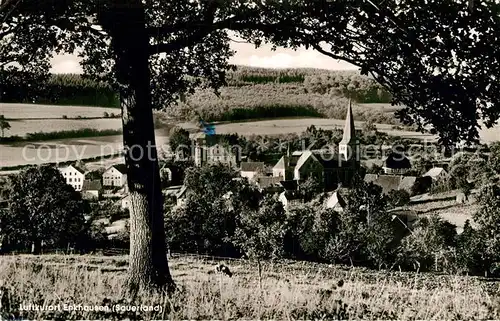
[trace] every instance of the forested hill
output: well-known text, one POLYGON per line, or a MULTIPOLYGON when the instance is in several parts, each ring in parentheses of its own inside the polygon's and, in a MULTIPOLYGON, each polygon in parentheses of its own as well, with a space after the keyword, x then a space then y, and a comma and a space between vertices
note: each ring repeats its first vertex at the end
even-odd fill
MULTIPOLYGON (((272 69, 238 66, 236 70, 228 73, 226 87, 221 88, 221 94, 218 98, 211 90, 199 90, 184 103, 166 108, 167 114, 180 120, 191 120, 201 117, 208 121, 232 121, 248 119, 298 116, 340 118, 344 117, 348 97, 356 103, 390 103, 390 94, 371 78, 359 75, 358 71, 336 71, 316 69, 272 69)), ((23 81, 16 81, 17 77, 2 77, 13 81, 2 81, 0 99, 4 102, 33 102, 41 104, 75 105, 113 107, 119 107, 118 97, 107 84, 88 80, 74 74, 57 74, 50 77, 46 83, 28 86, 23 81), (27 100, 23 98, 28 90, 35 91, 34 99, 27 100)), ((376 122, 397 123, 391 115, 375 109, 367 111, 363 108, 354 108, 355 117, 360 120, 372 120, 376 122)))

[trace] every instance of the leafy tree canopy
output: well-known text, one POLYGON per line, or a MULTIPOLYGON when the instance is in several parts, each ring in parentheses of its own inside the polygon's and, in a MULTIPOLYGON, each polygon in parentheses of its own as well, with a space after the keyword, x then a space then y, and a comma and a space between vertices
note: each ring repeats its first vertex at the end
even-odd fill
POLYGON ((28 246, 32 244, 39 247, 42 241, 49 246, 56 246, 66 247, 68 242, 76 242, 83 236, 85 221, 84 215, 89 212, 88 204, 81 199, 80 193, 76 192, 71 186, 66 184, 62 174, 55 168, 48 166, 27 169, 12 177, 8 211, 4 212, 4 216, 0 218, 2 231, 6 233, 15 244, 22 246, 28 246))
POLYGON ((494 125, 500 115, 498 92, 499 61, 500 6, 494 1, 447 1, 414 3, 409 1, 385 1, 383 6, 371 1, 342 0, 324 1, 191 1, 128 0, 114 1, 92 0, 88 1, 70 0, 59 1, 9 0, 2 4, 0 14, 2 25, 0 32, 0 64, 3 69, 17 69, 28 74, 45 74, 49 68, 48 61, 53 52, 77 52, 83 59, 82 63, 85 73, 109 80, 123 90, 124 83, 115 71, 116 63, 127 59, 118 50, 122 41, 132 41, 126 31, 144 27, 142 35, 149 38, 149 63, 152 74, 150 87, 154 94, 154 105, 162 108, 200 85, 218 88, 224 83, 225 73, 230 67, 227 62, 232 53, 229 47, 229 30, 257 45, 266 42, 285 47, 296 48, 302 45, 316 50, 335 59, 342 59, 360 67, 362 74, 370 74, 390 92, 394 103, 406 106, 399 114, 403 121, 415 123, 421 128, 432 127, 432 132, 438 132, 445 143, 463 139, 472 141, 478 138, 478 129, 482 122, 487 126, 494 125))

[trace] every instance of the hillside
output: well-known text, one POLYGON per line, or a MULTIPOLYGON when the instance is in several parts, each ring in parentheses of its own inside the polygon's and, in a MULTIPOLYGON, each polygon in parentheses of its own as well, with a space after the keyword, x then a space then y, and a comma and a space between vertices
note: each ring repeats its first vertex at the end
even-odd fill
MULTIPOLYGON (((390 95, 371 78, 352 71, 334 71, 315 69, 269 69, 238 66, 235 71, 229 71, 227 75, 227 85, 220 90, 221 94, 218 98, 212 90, 200 88, 184 102, 176 106, 162 106, 169 117, 185 121, 198 119, 200 115, 205 121, 237 121, 251 119, 294 117, 319 117, 341 119, 345 118, 345 110, 349 96, 355 104, 354 113, 357 120, 371 120, 376 123, 399 124, 393 115, 394 107, 389 107, 390 95)), ((42 83, 26 88, 26 84, 4 84, 2 100, 6 102, 26 102, 42 104, 118 107, 119 103, 117 96, 107 84, 90 80, 74 74, 60 74, 51 76, 46 83, 42 83), (31 95, 30 99, 20 97, 21 93, 31 95)))
POLYGON ((364 269, 297 262, 263 263, 262 284, 260 289, 255 264, 241 260, 225 262, 233 273, 233 277, 215 274, 214 266, 217 261, 192 258, 175 258, 170 260, 170 267, 179 290, 171 299, 158 295, 139 295, 135 301, 123 300, 123 285, 126 277, 127 257, 113 257, 46 255, 42 256, 7 256, 0 263, 0 280, 11 280, 3 284, 2 295, 9 294, 9 305, 2 308, 4 314, 9 311, 15 318, 30 319, 105 319, 116 320, 129 319, 222 320, 251 319, 303 320, 308 319, 397 319, 401 320, 426 319, 496 319, 500 317, 498 284, 484 281, 479 278, 428 274, 375 272, 364 269), (109 307, 109 312, 75 311, 19 311, 19 303, 43 304, 53 306, 75 305, 109 307), (127 309, 140 304, 152 307, 152 312, 118 312, 111 310, 118 305, 127 309))

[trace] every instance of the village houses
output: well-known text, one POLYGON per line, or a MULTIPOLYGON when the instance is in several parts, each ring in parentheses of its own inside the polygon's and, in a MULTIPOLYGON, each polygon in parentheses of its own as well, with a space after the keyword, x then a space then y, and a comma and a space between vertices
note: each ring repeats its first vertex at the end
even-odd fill
POLYGON ((102 177, 103 185, 106 187, 122 187, 126 185, 127 181, 126 167, 125 164, 118 164, 110 166, 103 174, 102 177))
POLYGON ((85 174, 84 170, 74 165, 67 165, 69 166, 60 167, 58 168, 61 173, 63 176, 67 184, 71 186, 76 190, 74 191, 81 191, 82 189, 85 178, 85 174))

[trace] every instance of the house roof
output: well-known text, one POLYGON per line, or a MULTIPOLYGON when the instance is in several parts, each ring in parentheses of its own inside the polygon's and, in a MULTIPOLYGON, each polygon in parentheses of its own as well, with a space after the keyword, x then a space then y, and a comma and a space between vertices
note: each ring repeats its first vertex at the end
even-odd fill
POLYGON ((368 183, 372 183, 381 187, 382 187, 382 191, 383 193, 387 193, 392 190, 398 190, 403 176, 395 175, 384 175, 368 174, 364 176, 364 181, 368 183))
POLYGON ((256 180, 256 182, 260 188, 266 188, 270 187, 274 185, 278 185, 281 186, 280 183, 282 179, 282 177, 263 176, 264 177, 258 177, 256 180))
POLYGON ((405 190, 409 192, 410 192, 412 188, 417 180, 417 177, 413 176, 403 176, 399 185, 398 189, 401 190, 405 190))
POLYGON ((298 184, 296 180, 286 180, 284 181, 280 181, 280 183, 285 189, 286 190, 297 190, 298 186, 298 184))
POLYGON ((347 109, 347 113, 345 123, 342 141, 339 143, 343 144, 347 144, 352 142, 356 140, 355 128, 353 115, 352 110, 352 103, 350 99, 349 101, 349 105, 347 109))
POLYGON ((326 208, 333 208, 337 206, 339 206, 343 209, 346 205, 346 203, 344 199, 340 194, 339 191, 335 191, 331 193, 327 199, 325 205, 326 208))
POLYGON ((91 191, 100 190, 102 189, 102 185, 100 180, 84 180, 82 186, 82 191, 91 191))
POLYGON ((385 194, 389 193, 392 190, 405 190, 410 191, 415 184, 418 178, 414 176, 389 175, 365 174, 364 181, 368 183, 373 183, 378 186, 382 187, 382 192, 385 194))
POLYGON ((264 162, 242 162, 241 165, 241 171, 255 172, 256 171, 260 170, 264 170, 264 162))
POLYGON ((75 165, 71 165, 71 166, 81 173, 84 174, 85 172, 86 171, 81 168, 75 165))
POLYGON ((299 158, 295 166, 295 170, 300 170, 300 169, 309 159, 313 159, 314 161, 319 162, 317 158, 315 157, 311 151, 304 151, 299 158))
POLYGON ((297 164, 298 161, 302 154, 300 155, 296 155, 286 156, 288 155, 283 156, 280 159, 273 168, 276 169, 294 169, 297 164))
POLYGON ((73 168, 79 172, 79 173, 83 174, 86 172, 83 169, 75 165, 69 165, 65 166, 59 167, 60 170, 68 168, 73 168))
POLYGON ((171 186, 164 189, 163 190, 164 194, 170 196, 176 196, 181 190, 183 186, 181 185, 177 186, 171 186))
POLYGON ((436 167, 432 168, 426 173, 422 176, 429 176, 433 178, 435 178, 442 174, 443 172, 446 173, 448 173, 443 169, 445 168, 439 167, 436 167))
POLYGON ((127 168, 125 164, 117 164, 110 166, 118 170, 120 173, 125 174, 127 173, 127 168))
POLYGON ((182 186, 182 187, 176 195, 177 198, 182 197, 185 193, 187 189, 187 187, 186 186, 182 186))
POLYGON ((388 156, 384 161, 385 168, 386 167, 392 169, 410 169, 411 167, 411 163, 409 159, 402 153, 391 152, 388 156))
POLYGON ((375 174, 366 174, 364 177, 364 181, 367 183, 374 182, 377 180, 379 175, 375 174))

